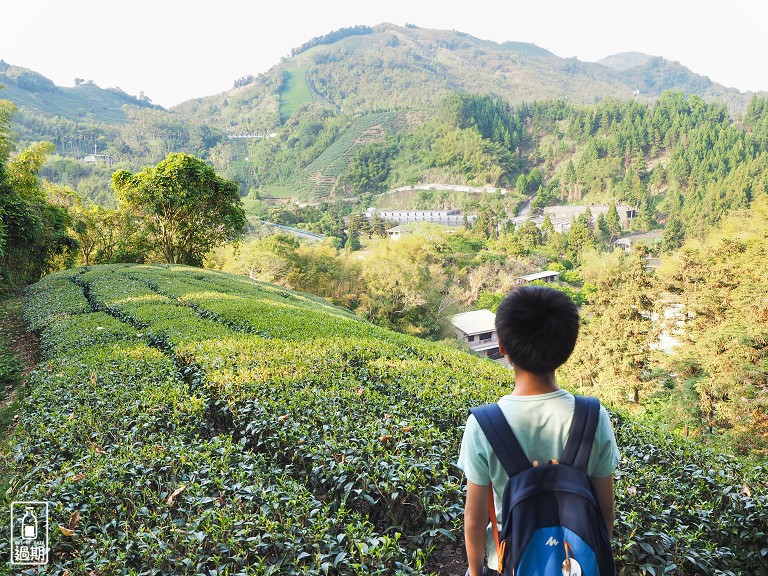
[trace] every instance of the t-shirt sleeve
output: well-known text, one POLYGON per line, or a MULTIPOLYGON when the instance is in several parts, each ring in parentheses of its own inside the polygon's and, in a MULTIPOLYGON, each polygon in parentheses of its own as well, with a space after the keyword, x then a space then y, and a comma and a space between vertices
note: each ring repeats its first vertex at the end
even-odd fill
POLYGON ((470 415, 467 421, 462 440, 460 452, 457 466, 464 471, 466 478, 473 483, 479 485, 484 486, 490 484, 490 479, 488 459, 488 446, 481 428, 473 415, 470 415))
POLYGON ((612 475, 620 460, 619 452, 610 418, 605 408, 601 406, 600 411, 600 417, 596 432, 589 464, 590 471, 590 475, 597 478, 603 478, 612 475))

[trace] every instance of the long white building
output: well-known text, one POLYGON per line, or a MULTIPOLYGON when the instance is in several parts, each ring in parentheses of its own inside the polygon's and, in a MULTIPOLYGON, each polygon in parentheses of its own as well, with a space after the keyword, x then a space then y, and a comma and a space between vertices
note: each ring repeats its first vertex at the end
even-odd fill
MULTIPOLYGON (((373 208, 369 208, 366 212, 366 217, 371 220, 376 213, 381 219, 401 224, 424 222, 432 223, 447 226, 464 226, 465 216, 460 210, 426 210, 422 211, 410 210, 381 210, 373 208)), ((466 217, 466 222, 470 224, 476 219, 476 215, 468 215, 466 217)))

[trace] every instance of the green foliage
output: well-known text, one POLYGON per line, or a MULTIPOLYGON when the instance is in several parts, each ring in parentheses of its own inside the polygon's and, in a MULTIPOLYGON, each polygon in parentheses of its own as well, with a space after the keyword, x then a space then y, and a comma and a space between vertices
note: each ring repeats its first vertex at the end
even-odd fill
MULTIPOLYGON (((337 574, 431 574, 434 551, 460 544, 464 481, 453 466, 469 406, 493 400, 513 386, 511 370, 455 349, 380 329, 316 298, 243 277, 186 267, 125 265, 86 268, 53 274, 31 288, 25 313, 41 332, 43 360, 20 410, 20 422, 1 453, 0 470, 9 481, 3 501, 44 499, 51 502, 51 526, 74 527, 72 537, 54 528, 51 533, 50 569, 76 573, 87 569, 130 574, 268 573, 337 574)), ((613 415, 623 459, 617 474, 616 551, 620 573, 659 573, 674 564, 677 574, 763 573, 768 566, 765 547, 768 511, 766 469, 652 431, 621 414, 613 415)), ((7 523, 0 525, 0 555, 8 556, 7 523)))
MULTIPOLYGON (((14 102, 22 111, 17 119, 25 145, 32 141, 66 139, 75 135, 50 128, 68 126, 77 126, 78 131, 101 132, 112 132, 111 128, 125 124, 128 118, 123 107, 159 108, 146 101, 127 94, 118 88, 102 89, 90 81, 81 82, 73 87, 56 87, 51 80, 36 72, 19 66, 5 65, 0 67, 0 86, 4 86, 3 93, 4 97, 14 102)), ((93 152, 93 146, 82 151, 93 152)))
POLYGON ((313 47, 326 44, 331 44, 348 37, 357 35, 372 34, 373 30, 370 26, 358 25, 351 27, 343 27, 330 33, 316 37, 303 44, 299 47, 291 50, 291 56, 295 56, 308 50, 313 47))
POLYGON ((9 66, 1 72, 0 80, 5 82, 9 81, 15 84, 20 88, 27 91, 35 93, 55 92, 57 88, 51 80, 36 72, 19 66, 9 66))
POLYGON ((617 519, 615 531, 617 565, 620 574, 655 574, 672 573, 684 576, 764 573, 768 567, 768 549, 765 544, 768 526, 763 511, 768 503, 765 480, 766 462, 748 463, 692 442, 655 431, 634 422, 626 415, 619 414, 615 424, 616 434, 623 458, 616 475, 616 505, 617 519))
POLYGON ((51 143, 42 143, 29 147, 12 160, 8 161, 11 144, 9 124, 12 107, 0 100, 0 291, 17 291, 55 268, 55 261, 59 256, 74 253, 75 241, 66 233, 69 222, 66 209, 51 202, 37 177, 45 158, 54 148, 51 143))
POLYGON ((495 313, 505 296, 505 293, 489 292, 485 291, 480 293, 480 294, 474 306, 478 309, 486 309, 495 313))
POLYGON ((291 117, 298 107, 304 104, 312 103, 313 98, 312 93, 306 81, 306 76, 307 66, 299 66, 286 71, 285 83, 280 92, 280 117, 283 122, 291 117))
MULTIPOLYGON (((375 328, 342 310, 287 289, 212 272, 185 268, 118 266, 58 273, 31 289, 30 309, 37 318, 47 310, 42 345, 45 357, 8 453, 13 462, 9 498, 48 496, 53 524, 67 525, 74 510, 82 517, 74 538, 52 532, 52 565, 72 570, 84 564, 106 570, 119 566, 134 573, 153 567, 163 573, 196 573, 204 569, 324 573, 333 565, 335 573, 427 573, 424 563, 435 546, 443 546, 458 536, 462 486, 450 463, 458 448, 456 435, 476 380, 509 382, 509 372, 466 354, 375 328), (73 306, 88 306, 87 313, 61 315, 48 293, 73 289, 73 306), (33 408, 42 402, 48 407, 43 413, 33 408), (446 393, 457 398, 449 408, 446 393)), ((4 537, 0 553, 8 551, 4 537)))
POLYGON ((370 193, 381 193, 386 191, 386 185, 391 171, 391 149, 381 143, 375 143, 358 150, 346 173, 340 179, 339 186, 352 186, 357 192, 370 193))
POLYGON ((217 176, 213 169, 203 161, 188 154, 170 154, 162 162, 137 174, 122 170, 113 173, 112 182, 121 203, 121 207, 139 216, 148 236, 152 238, 154 249, 170 263, 177 262, 201 266, 204 255, 218 244, 239 239, 246 221, 240 200, 238 183, 217 176))
POLYGON ((20 374, 21 364, 16 355, 6 348, 5 343, 0 343, 0 387, 4 388, 7 386, 16 382, 20 374))
POLYGON ((684 233, 680 219, 676 214, 671 214, 666 223, 662 239, 661 249, 665 252, 670 252, 681 247, 684 237, 684 233))
POLYGON ((246 86, 254 81, 255 77, 250 74, 236 79, 233 83, 233 87, 236 88, 246 86))
POLYGON ((395 128, 398 116, 390 112, 375 113, 351 119, 343 115, 333 116, 315 106, 301 109, 295 113, 286 127, 284 138, 278 143, 263 141, 255 144, 251 154, 259 175, 258 183, 268 185, 279 181, 280 188, 269 187, 269 195, 281 194, 284 187, 287 195, 316 199, 325 199, 338 190, 359 188, 359 181, 352 179, 342 180, 358 152, 368 144, 384 141, 387 133, 395 128))
POLYGON ((768 310, 764 296, 767 276, 765 249, 768 232, 768 201, 762 198, 753 203, 752 211, 734 213, 724 221, 720 231, 711 234, 705 242, 690 241, 672 256, 659 273, 664 285, 680 299, 685 317, 684 330, 680 348, 671 360, 670 369, 674 394, 688 399, 698 413, 698 432, 728 438, 732 445, 745 452, 765 453, 768 448, 768 430, 764 407, 768 401, 765 391, 768 362, 768 334, 765 328, 768 310))
POLYGON ((651 363, 652 326, 651 315, 655 298, 653 280, 644 268, 638 255, 628 256, 620 249, 600 256, 595 251, 583 255, 579 273, 586 287, 590 285, 588 298, 581 310, 582 324, 576 349, 564 369, 573 385, 587 393, 596 394, 616 405, 640 402, 641 396, 647 396, 651 384, 645 377, 651 363))
MULTIPOLYGON (((632 78, 628 88, 624 73, 602 65, 567 62, 530 45, 489 43, 455 32, 443 32, 388 25, 349 27, 312 40, 275 68, 224 94, 192 100, 170 110, 160 110, 117 89, 103 90, 82 79, 72 88, 56 88, 42 99, 18 87, 19 68, 3 65, 8 94, 24 111, 18 118, 20 141, 24 144, 46 137, 56 144, 59 155, 73 157, 99 150, 130 172, 161 161, 168 153, 188 152, 210 161, 225 178, 239 180, 246 189, 259 187, 265 196, 324 199, 349 190, 390 188, 423 181, 484 184, 512 188, 522 175, 535 209, 561 200, 578 201, 592 199, 632 202, 640 209, 639 227, 646 228, 667 218, 655 212, 656 196, 663 196, 673 184, 686 193, 680 219, 687 236, 699 235, 733 207, 746 207, 758 191, 735 174, 766 151, 764 103, 727 93, 732 112, 746 110, 743 124, 732 123, 725 106, 692 94, 689 90, 715 98, 720 88, 658 59, 650 59, 637 68, 647 79, 632 78), (363 171, 339 185, 359 145, 373 140, 386 143, 390 173, 363 171), (365 122, 378 113, 399 119, 396 126, 365 122), (649 99, 623 100, 638 85, 645 85, 649 99), (664 93, 671 77, 684 88, 664 93), (45 103, 45 116, 34 112, 45 103)), ((110 199, 105 177, 101 173, 77 177, 79 194, 107 205, 110 199)), ((51 83, 40 76, 33 84, 51 83)), ((749 169, 754 175, 764 160, 749 169)), ((67 173, 56 169, 57 179, 67 173)))

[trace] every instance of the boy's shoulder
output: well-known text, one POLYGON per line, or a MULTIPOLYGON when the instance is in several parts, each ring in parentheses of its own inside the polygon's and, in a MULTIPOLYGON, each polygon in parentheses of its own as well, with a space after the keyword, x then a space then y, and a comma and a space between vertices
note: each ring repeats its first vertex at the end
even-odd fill
POLYGON ((558 389, 558 390, 542 394, 528 395, 516 395, 512 393, 503 396, 496 401, 503 409, 505 406, 514 407, 518 407, 522 409, 530 409, 539 406, 551 406, 565 407, 570 406, 572 409, 575 404, 574 395, 564 389, 558 389))

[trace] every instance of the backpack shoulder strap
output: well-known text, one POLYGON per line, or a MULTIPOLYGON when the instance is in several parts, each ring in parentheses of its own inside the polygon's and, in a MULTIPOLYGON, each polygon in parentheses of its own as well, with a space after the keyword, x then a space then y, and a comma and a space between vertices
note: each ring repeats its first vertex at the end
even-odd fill
POLYGON ((598 399, 594 397, 575 396, 575 408, 567 442, 560 461, 563 464, 586 470, 588 464, 600 414, 600 404, 598 399))
POLYGON ((484 433, 490 444, 493 451, 506 472, 510 477, 525 469, 532 467, 531 464, 513 433, 500 407, 496 403, 492 403, 470 409, 484 433))

